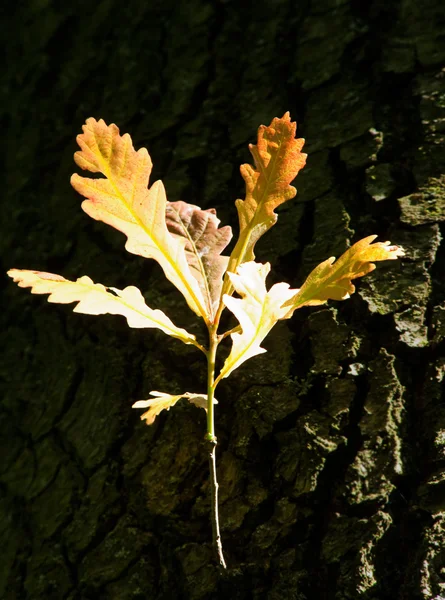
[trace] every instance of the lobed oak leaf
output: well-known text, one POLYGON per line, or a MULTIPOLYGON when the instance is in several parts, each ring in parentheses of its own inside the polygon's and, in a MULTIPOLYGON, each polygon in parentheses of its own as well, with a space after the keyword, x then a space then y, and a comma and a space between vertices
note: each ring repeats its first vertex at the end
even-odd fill
POLYGON ((161 265, 167 278, 172 282, 183 295, 192 310, 209 322, 210 318, 198 283, 192 275, 186 259, 185 250, 186 240, 170 234, 167 228, 165 216, 167 203, 164 186, 161 181, 157 181, 147 190, 152 164, 149 154, 145 148, 136 151, 128 134, 120 135, 118 127, 114 124, 108 126, 102 119, 98 121, 90 117, 83 127, 83 133, 76 138, 81 149, 74 156, 76 162, 82 169, 104 174, 105 178, 94 179, 73 174, 70 182, 78 192, 87 198, 82 204, 82 209, 90 216, 114 227, 127 236, 126 248, 129 252, 154 259, 161 265))
POLYGON ((190 334, 184 329, 176 327, 170 319, 160 310, 154 310, 148 307, 139 289, 133 286, 129 286, 122 290, 106 287, 101 284, 96 284, 87 276, 81 277, 74 282, 66 279, 59 275, 43 272, 26 270, 12 269, 7 273, 21 288, 31 287, 31 294, 50 294, 48 301, 52 303, 58 303, 65 304, 73 302, 78 302, 73 312, 93 315, 108 314, 122 315, 126 318, 129 326, 133 328, 157 328, 187 344, 193 344, 199 346, 194 335, 190 334))
MULTIPOLYGON (((150 395, 154 397, 153 399, 135 401, 131 408, 145 408, 149 407, 149 410, 145 412, 140 416, 141 420, 145 420, 148 425, 151 425, 154 421, 157 415, 164 410, 168 410, 177 403, 180 399, 185 398, 191 403, 198 407, 207 410, 207 395, 187 392, 182 394, 172 395, 157 391, 151 391, 150 395)), ((217 404, 217 400, 214 397, 214 404, 217 404)))
POLYGON ((166 214, 167 227, 170 233, 186 240, 185 250, 188 263, 192 273, 199 285, 206 304, 207 311, 213 322, 219 303, 223 278, 230 257, 221 256, 221 253, 230 241, 232 237, 232 231, 230 226, 225 226, 218 229, 220 221, 217 217, 215 209, 202 210, 200 207, 181 201, 167 203, 166 214))
POLYGON ((269 126, 259 126, 257 145, 248 145, 254 160, 255 168, 248 164, 242 165, 240 169, 246 185, 246 195, 244 200, 236 199, 236 205, 238 212, 240 231, 239 238, 230 258, 228 271, 234 272, 241 263, 251 261, 255 258, 254 247, 259 238, 276 223, 278 216, 274 209, 296 195, 296 190, 290 183, 305 165, 307 155, 301 152, 305 139, 295 139, 296 123, 291 121, 288 111, 282 118, 274 118, 269 126))
POLYGON ((265 283, 266 277, 270 270, 270 263, 262 264, 251 261, 239 266, 236 274, 228 273, 232 285, 241 298, 235 298, 225 294, 223 298, 224 303, 237 318, 243 331, 231 333, 232 343, 232 348, 216 381, 228 376, 235 369, 248 359, 258 354, 266 352, 260 345, 277 321, 284 318, 288 310, 282 306, 293 294, 295 290, 289 290, 288 283, 276 283, 268 292, 265 283))
POLYGON ((284 318, 290 318, 295 310, 303 306, 313 306, 326 303, 329 299, 338 300, 347 299, 355 290, 352 280, 367 274, 375 269, 375 264, 371 261, 393 260, 404 255, 403 248, 396 246, 391 246, 389 241, 372 243, 377 238, 376 234, 362 239, 352 246, 335 262, 335 257, 331 257, 317 266, 309 275, 300 290, 292 290, 293 296, 282 305, 290 309, 284 318))

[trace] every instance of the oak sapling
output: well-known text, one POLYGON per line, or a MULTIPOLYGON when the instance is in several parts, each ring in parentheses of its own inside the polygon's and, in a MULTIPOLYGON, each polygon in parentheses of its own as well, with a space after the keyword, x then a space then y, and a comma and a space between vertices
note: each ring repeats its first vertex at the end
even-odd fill
POLYGON ((125 316, 129 326, 136 328, 157 328, 204 353, 207 360, 207 392, 187 392, 172 395, 166 392, 151 391, 151 399, 136 401, 132 407, 147 409, 140 417, 150 425, 159 413, 184 398, 206 410, 210 473, 213 541, 219 566, 226 567, 220 538, 215 451, 217 443, 214 424, 215 388, 246 360, 266 351, 260 345, 277 321, 290 318, 298 307, 325 304, 329 299, 344 300, 355 291, 352 280, 367 274, 375 268, 374 261, 396 259, 404 254, 402 249, 387 242, 374 242, 375 234, 353 244, 337 261, 332 257, 315 267, 300 289, 291 289, 287 283, 277 283, 267 290, 265 281, 271 265, 255 262, 254 247, 259 238, 277 222, 275 208, 294 197, 297 191, 290 184, 307 160, 301 150, 305 140, 295 138, 296 126, 287 112, 282 118, 274 118, 269 126, 259 126, 257 145, 249 145, 255 166, 247 164, 240 166, 246 187, 245 200, 236 200, 239 222, 238 241, 229 257, 222 254, 232 237, 230 226, 221 227, 214 208, 205 210, 182 201, 168 202, 162 182, 157 180, 148 188, 152 162, 146 148, 135 150, 128 134, 121 136, 117 126, 89 118, 77 139, 80 149, 73 157, 82 170, 103 174, 104 178, 72 176, 71 184, 85 199, 81 207, 90 216, 120 230, 127 238, 125 247, 129 252, 158 261, 166 276, 182 294, 191 310, 203 319, 208 331, 208 346, 201 345, 194 335, 177 326, 160 310, 148 307, 140 290, 132 285, 121 290, 95 283, 86 275, 72 282, 58 275, 38 271, 11 269, 8 273, 20 287, 30 287, 33 294, 49 294, 48 302, 57 303, 77 303, 73 311, 93 315, 111 313, 125 316), (232 348, 219 373, 215 373, 215 358, 219 343, 230 334, 232 348), (240 323, 234 329, 222 333, 218 332, 222 311, 227 307, 240 323))

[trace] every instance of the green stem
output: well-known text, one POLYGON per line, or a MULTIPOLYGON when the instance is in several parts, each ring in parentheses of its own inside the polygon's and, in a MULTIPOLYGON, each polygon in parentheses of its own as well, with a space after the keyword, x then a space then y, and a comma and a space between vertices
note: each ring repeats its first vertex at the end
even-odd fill
POLYGON ((214 432, 214 392, 215 388, 214 383, 215 363, 216 359, 216 352, 218 344, 218 339, 215 325, 209 325, 209 348, 207 354, 207 366, 208 364, 207 374, 207 440, 212 442, 215 438, 214 432))
POLYGON ((214 420, 214 394, 215 388, 214 379, 216 352, 218 344, 218 340, 217 329, 218 325, 217 323, 209 327, 209 349, 207 355, 208 366, 207 389, 207 433, 206 438, 210 446, 209 455, 209 462, 211 493, 211 504, 212 534, 213 544, 219 565, 226 570, 226 565, 223 554, 219 524, 218 501, 218 485, 216 471, 216 453, 217 439, 215 435, 214 420))

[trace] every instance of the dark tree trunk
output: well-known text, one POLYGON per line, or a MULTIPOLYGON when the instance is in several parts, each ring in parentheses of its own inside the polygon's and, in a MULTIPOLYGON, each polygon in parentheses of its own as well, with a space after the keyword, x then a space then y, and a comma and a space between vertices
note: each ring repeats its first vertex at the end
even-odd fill
POLYGON ((357 283, 358 291, 349 301, 300 311, 292 321, 279 323, 265 343, 268 352, 247 362, 218 388, 217 424, 221 524, 228 571, 220 574, 213 562, 204 411, 181 403, 147 427, 130 404, 155 389, 170 393, 205 390, 205 365, 201 354, 158 332, 128 329, 122 318, 76 315, 68 307, 52 305, 7 282, 2 313, 2 397, 0 415, 0 597, 6 600, 152 600, 171 599, 425 600, 445 598, 445 407, 443 385, 445 369, 445 262, 440 228, 445 216, 445 14, 443 0, 324 0, 257 2, 150 1, 144 2, 38 2, 27 0, 2 22, 3 38, 8 36, 2 81, 4 171, 1 248, 5 266, 56 272, 70 278, 88 274, 95 281, 120 288, 133 284, 141 287, 150 306, 165 309, 175 322, 201 336, 202 330, 155 263, 124 252, 124 236, 86 217, 69 183, 76 135, 87 116, 106 119, 132 135, 136 147, 147 146, 154 162, 154 179, 163 177, 169 198, 217 208, 221 220, 238 228, 234 200, 244 195, 238 164, 252 160, 247 149, 259 126, 289 110, 307 141, 308 165, 295 181, 299 196, 282 209, 278 224, 262 239, 256 260, 273 263, 271 282, 285 280, 297 288, 312 267, 332 255, 338 256, 353 241, 374 233, 406 248, 404 261, 380 264, 375 273, 357 283))

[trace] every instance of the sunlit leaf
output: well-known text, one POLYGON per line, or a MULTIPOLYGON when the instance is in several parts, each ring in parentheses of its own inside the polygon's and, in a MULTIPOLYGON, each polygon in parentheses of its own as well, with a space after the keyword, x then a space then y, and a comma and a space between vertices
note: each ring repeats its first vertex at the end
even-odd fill
POLYGON ((292 290, 293 296, 282 305, 290 309, 285 318, 289 318, 295 310, 303 306, 313 306, 326 303, 329 299, 338 300, 347 299, 356 290, 351 280, 364 276, 376 268, 372 261, 393 260, 404 255, 404 250, 400 247, 390 245, 390 241, 371 243, 377 238, 376 234, 360 240, 352 246, 335 262, 335 257, 331 257, 317 266, 309 275, 300 290, 292 290))
POLYGON ((230 280, 234 288, 241 298, 235 298, 228 295, 224 296, 223 300, 226 306, 231 310, 238 320, 242 329, 241 333, 235 332, 231 334, 233 344, 231 351, 224 364, 218 380, 227 376, 249 358, 266 351, 260 344, 278 320, 283 318, 289 309, 281 307, 294 293, 287 283, 276 283, 268 292, 265 283, 266 277, 270 270, 270 263, 262 264, 251 261, 239 266, 236 274, 229 273, 230 280))
POLYGON ((129 326, 133 328, 157 328, 187 344, 193 344, 199 346, 194 335, 190 334, 184 329, 176 327, 170 319, 160 310, 154 310, 148 307, 139 289, 133 286, 128 286, 123 290, 119 290, 113 287, 108 288, 100 284, 95 284, 88 276, 83 276, 74 282, 67 280, 61 276, 49 273, 27 270, 11 269, 7 274, 22 288, 30 287, 33 294, 50 294, 48 301, 52 303, 68 304, 74 302, 78 302, 73 312, 93 315, 110 314, 121 315, 126 317, 129 326))
MULTIPOLYGON (((141 420, 145 420, 148 425, 152 424, 159 413, 164 410, 168 410, 177 403, 180 399, 185 398, 191 403, 198 407, 207 410, 207 395, 187 392, 182 394, 172 395, 157 391, 151 391, 150 395, 154 397, 153 399, 143 400, 136 401, 132 406, 134 408, 150 408, 140 416, 141 420)), ((218 400, 214 399, 214 404, 216 404, 218 400)))
POLYGON ((104 174, 105 178, 87 178, 74 174, 71 179, 72 186, 81 194, 87 198, 82 204, 83 210, 94 219, 103 221, 121 231, 127 236, 126 249, 130 252, 158 261, 167 277, 183 295, 191 309, 208 322, 210 318, 198 282, 192 275, 186 259, 185 250, 186 240, 169 233, 166 224, 165 215, 167 203, 164 186, 161 181, 157 181, 147 190, 152 164, 149 154, 145 148, 135 151, 129 134, 121 136, 118 128, 115 124, 107 125, 102 119, 98 121, 90 117, 83 127, 83 133, 76 138, 81 150, 75 153, 75 161, 82 169, 104 174))
POLYGON ((246 185, 246 195, 244 200, 237 199, 236 205, 238 212, 240 231, 239 238, 230 258, 228 270, 233 273, 241 263, 251 261, 255 258, 254 247, 259 238, 276 223, 278 216, 274 209, 296 195, 296 190, 290 183, 305 164, 307 155, 301 152, 305 139, 295 139, 296 123, 291 122, 289 112, 281 118, 274 118, 269 126, 259 126, 257 145, 250 145, 249 149, 254 159, 255 168, 248 164, 242 165, 240 169, 246 185))
POLYGON ((187 239, 185 248, 187 260, 193 275, 198 282, 203 296, 206 302, 206 309, 212 321, 217 310, 220 298, 223 275, 226 269, 229 258, 220 254, 230 241, 232 236, 231 226, 218 228, 220 221, 216 216, 215 209, 202 210, 197 206, 181 201, 167 203, 166 216, 166 221, 169 232, 175 236, 187 239))

